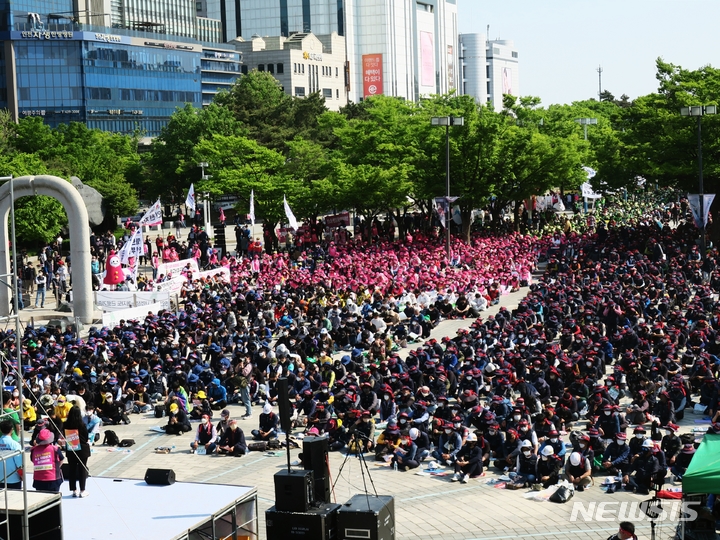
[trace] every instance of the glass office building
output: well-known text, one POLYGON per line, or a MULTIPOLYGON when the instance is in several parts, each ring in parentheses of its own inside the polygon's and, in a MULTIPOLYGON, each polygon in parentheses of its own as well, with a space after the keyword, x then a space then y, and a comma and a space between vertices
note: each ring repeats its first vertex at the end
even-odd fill
MULTIPOLYGON (((193 38, 139 29, 119 28, 78 23, 72 15, 72 2, 0 2, 0 35, 4 43, 0 51, 0 108, 7 108, 15 118, 40 115, 51 126, 74 121, 84 122, 91 128, 124 133, 140 132, 145 137, 157 136, 175 110, 189 103, 197 107, 203 106, 203 95, 229 87, 240 74, 240 54, 228 45, 203 43, 193 38)), ((220 22, 205 18, 194 22, 193 30, 186 24, 189 18, 182 16, 176 25, 179 33, 220 39, 220 22)), ((156 5, 167 9, 166 1, 156 5)))

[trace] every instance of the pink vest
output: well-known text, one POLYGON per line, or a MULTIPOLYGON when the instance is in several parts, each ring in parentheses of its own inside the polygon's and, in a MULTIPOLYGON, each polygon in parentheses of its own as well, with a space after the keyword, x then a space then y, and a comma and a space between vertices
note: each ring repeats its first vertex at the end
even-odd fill
POLYGON ((54 445, 39 445, 32 448, 31 453, 31 457, 34 467, 34 479, 40 481, 53 481, 58 479, 58 461, 57 450, 54 445))

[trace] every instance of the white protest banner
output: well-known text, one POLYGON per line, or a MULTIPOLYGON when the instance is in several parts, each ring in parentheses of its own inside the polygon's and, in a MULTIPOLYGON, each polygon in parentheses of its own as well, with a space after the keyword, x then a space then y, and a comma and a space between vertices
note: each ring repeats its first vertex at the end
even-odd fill
POLYGON ((297 230, 299 227, 298 223, 287 201, 285 195, 283 200, 285 213, 288 220, 289 225, 293 230, 297 230))
POLYGON ((185 205, 186 203, 187 208, 193 212, 194 214, 196 207, 196 205, 194 189, 194 184, 191 184, 187 195, 185 205))
POLYGON ((115 291, 97 291, 95 294, 95 303, 102 311, 107 312, 143 306, 158 303, 162 304, 164 309, 171 309, 170 296, 170 292, 150 291, 139 291, 135 292, 115 291))
POLYGON ((230 283, 230 272, 228 268, 224 267, 220 267, 207 271, 199 272, 198 279, 205 279, 213 277, 218 277, 224 281, 230 283))
POLYGON ((191 258, 177 261, 159 264, 157 270, 157 276, 163 275, 167 277, 174 277, 178 275, 189 265, 193 275, 197 275, 199 272, 199 268, 196 259, 191 258))
POLYGON ((172 294, 179 293, 182 289, 187 280, 184 276, 179 275, 167 281, 156 283, 154 287, 155 291, 160 291, 167 292, 172 294))
POLYGON ((120 261, 127 266, 131 257, 137 259, 144 255, 144 246, 141 226, 134 233, 130 240, 124 244, 119 253, 120 261))
POLYGON ((142 225, 150 226, 161 225, 163 220, 162 219, 162 211, 160 201, 159 199, 145 214, 140 220, 139 223, 142 225))
POLYGON ((255 220, 254 199, 254 190, 251 190, 250 199, 249 213, 248 215, 251 222, 254 227, 255 224, 255 220))
POLYGON ((103 326, 112 327, 116 326, 122 320, 131 320, 135 319, 143 321, 150 311, 155 314, 164 309, 165 309, 161 303, 156 303, 140 307, 121 310, 103 313, 103 326))

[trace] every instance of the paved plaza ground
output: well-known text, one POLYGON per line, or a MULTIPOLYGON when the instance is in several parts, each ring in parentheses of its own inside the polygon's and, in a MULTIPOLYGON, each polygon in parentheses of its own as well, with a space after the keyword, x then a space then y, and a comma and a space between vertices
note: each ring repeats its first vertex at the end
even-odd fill
MULTIPOLYGON (((637 512, 636 506, 607 506, 605 514, 610 521, 569 521, 574 502, 590 503, 613 502, 638 502, 648 498, 627 493, 605 494, 597 486, 577 495, 566 505, 526 500, 523 496, 528 490, 509 491, 495 488, 486 481, 498 476, 490 472, 486 478, 470 480, 468 484, 451 483, 448 476, 421 476, 412 472, 395 471, 387 466, 368 459, 369 479, 357 457, 345 458, 345 453, 330 453, 330 466, 335 484, 334 498, 339 504, 366 490, 395 496, 397 535, 398 540, 426 540, 442 538, 446 540, 499 540, 521 537, 539 540, 567 537, 582 539, 605 539, 616 531, 618 520, 613 519, 612 511, 637 512)), ((129 449, 112 449, 102 446, 95 447, 89 463, 91 474, 95 476, 126 478, 142 478, 147 468, 173 468, 179 482, 197 482, 256 486, 258 490, 261 538, 265 538, 264 511, 274 504, 273 474, 287 465, 284 450, 270 455, 254 451, 241 458, 189 454, 189 445, 194 435, 172 436, 153 432, 150 428, 164 424, 150 415, 132 415, 132 425, 112 427, 121 438, 134 438, 137 444, 129 449), (160 446, 175 446, 170 455, 156 454, 154 449, 160 446)), ((259 407, 254 407, 254 418, 247 420, 241 419, 244 407, 233 405, 228 408, 246 434, 256 427, 260 411, 259 407)), ((435 330, 434 337, 453 335, 457 329, 468 325, 470 321, 445 321, 435 330)), ((675 521, 658 525, 658 538, 664 539, 673 536, 675 521)), ((650 522, 633 519, 637 524, 639 538, 650 538, 650 522)), ((93 490, 93 482, 89 480, 88 489, 98 504, 112 504, 99 492, 93 490)), ((521 292, 503 297, 503 304, 511 308, 525 294, 521 292)), ((291 450, 291 460, 296 461, 299 450, 291 450)), ((496 306, 484 317, 498 310, 496 306)), ((691 418, 685 421, 689 427, 691 418)))
MULTIPOLYGON (((636 523, 638 537, 642 540, 650 537, 650 522, 638 514, 637 503, 648 498, 625 492, 607 495, 596 486, 576 495, 565 505, 528 500, 523 496, 528 490, 510 491, 496 488, 486 483, 498 475, 490 471, 485 478, 470 480, 468 484, 451 483, 448 476, 423 476, 410 472, 394 471, 387 465, 368 460, 369 478, 357 457, 346 458, 344 453, 330 453, 330 462, 335 502, 343 503, 356 493, 368 492, 395 496, 397 540, 501 540, 519 537, 546 540, 558 538, 605 539, 617 532, 617 522, 627 519, 636 523), (606 522, 597 519, 570 521, 574 503, 584 503, 584 508, 603 503, 635 503, 605 506, 606 522)), ((166 423, 147 414, 131 416, 132 424, 111 427, 121 439, 134 438, 136 445, 128 449, 118 449, 102 446, 95 446, 88 466, 92 476, 142 479, 147 468, 173 468, 179 481, 254 486, 258 488, 261 539, 265 538, 264 512, 274 504, 274 473, 286 466, 285 450, 269 454, 253 452, 241 458, 191 455, 189 448, 194 432, 178 436, 170 436, 150 430, 166 423), (156 454, 154 449, 161 446, 174 446, 171 454, 156 454)), ((20 316, 27 324, 32 316, 39 325, 49 319, 72 314, 55 312, 51 302, 45 310, 25 309, 20 316)), ((260 407, 254 407, 254 417, 247 420, 240 418, 245 408, 232 404, 229 408, 248 438, 251 429, 257 428, 260 407)), ((434 331, 432 337, 453 336, 458 329, 469 326, 470 320, 443 321, 434 331)), ((501 297, 501 304, 483 313, 483 318, 495 313, 502 305, 512 310, 528 290, 524 290, 501 297)), ((89 479, 90 498, 82 502, 102 505, 114 504, 89 479)), ((664 540, 673 537, 676 524, 674 512, 673 519, 658 524, 657 538, 664 540)), ((694 416, 688 415, 682 425, 682 432, 694 426, 694 416)), ((228 227, 228 243, 234 247, 233 227, 228 227)), ((291 460, 296 461, 299 450, 291 450, 291 460)), ((73 504, 75 500, 68 498, 64 504, 73 504)), ((405 355, 410 349, 404 349, 400 354, 405 355)), ((156 232, 149 235, 154 240, 156 232)))

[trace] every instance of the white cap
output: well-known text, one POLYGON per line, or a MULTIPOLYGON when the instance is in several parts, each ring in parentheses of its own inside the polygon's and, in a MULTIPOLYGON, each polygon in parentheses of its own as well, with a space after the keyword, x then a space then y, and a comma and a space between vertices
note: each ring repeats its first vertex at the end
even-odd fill
POLYGON ((263 408, 263 412, 264 414, 268 414, 272 412, 272 407, 270 403, 266 403, 263 408))
POLYGON ((469 433, 466 439, 466 441, 471 442, 476 442, 477 440, 477 436, 473 433, 469 433))
POLYGON ((648 439, 646 439, 643 443, 642 447, 645 448, 654 448, 654 444, 652 440, 648 439))
POLYGON ((550 456, 554 454, 554 450, 552 446, 548 445, 547 445, 543 448, 542 453, 542 455, 545 456, 550 456))
POLYGON ((524 440, 521 445, 522 448, 531 448, 532 446, 532 444, 530 440, 524 440))
POLYGON ((419 431, 418 429, 413 427, 409 431, 409 436, 411 440, 416 440, 419 435, 419 431))
POLYGON ((575 466, 579 466, 581 462, 581 454, 577 452, 573 452, 570 457, 570 461, 571 465, 575 466))

